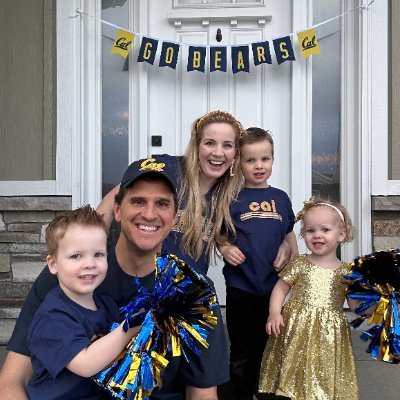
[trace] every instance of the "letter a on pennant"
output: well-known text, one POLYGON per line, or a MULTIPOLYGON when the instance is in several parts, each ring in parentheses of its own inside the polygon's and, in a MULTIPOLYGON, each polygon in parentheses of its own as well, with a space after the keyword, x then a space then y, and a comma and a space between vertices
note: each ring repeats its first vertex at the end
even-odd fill
POLYGON ((128 54, 134 39, 135 34, 123 30, 119 30, 114 41, 111 51, 111 53, 117 53, 121 55, 122 57, 126 58, 128 54))
POLYGON ((316 30, 313 28, 306 31, 300 32, 297 33, 299 47, 304 58, 306 58, 313 54, 320 54, 320 49, 317 38, 316 34, 316 30))

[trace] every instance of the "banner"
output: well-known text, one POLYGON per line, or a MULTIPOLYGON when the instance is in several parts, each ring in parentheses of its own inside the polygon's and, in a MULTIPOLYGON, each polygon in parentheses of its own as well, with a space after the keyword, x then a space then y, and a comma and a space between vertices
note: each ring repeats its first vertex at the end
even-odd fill
POLYGON ((298 42, 300 47, 301 53, 302 54, 304 58, 306 58, 313 54, 320 54, 320 50, 317 37, 316 38, 316 33, 315 29, 311 29, 309 30, 297 33, 298 38, 298 42))
POLYGON ((126 58, 128 54, 135 36, 133 33, 125 31, 126 30, 119 30, 114 41, 111 51, 113 53, 117 53, 121 55, 122 57, 126 58))
MULTIPOLYGON (((176 69, 181 46, 188 45, 187 71, 198 71, 204 73, 207 65, 207 48, 209 53, 209 72, 221 71, 227 73, 229 48, 231 57, 232 71, 235 74, 239 72, 250 72, 250 58, 249 49, 251 45, 253 62, 255 67, 264 64, 274 64, 274 59, 272 55, 270 42, 274 51, 276 63, 280 65, 287 61, 296 61, 292 38, 296 38, 300 53, 305 59, 311 55, 316 55, 321 53, 315 28, 347 15, 358 10, 367 11, 375 0, 371 0, 366 3, 330 18, 301 31, 297 32, 296 36, 292 33, 269 40, 259 41, 252 43, 227 46, 201 45, 195 45, 161 40, 162 44, 159 59, 159 67, 168 67, 176 69)), ((126 58, 136 37, 142 37, 137 59, 138 62, 146 62, 153 65, 157 54, 159 39, 151 38, 144 36, 139 33, 132 32, 108 21, 100 19, 102 23, 118 29, 111 51, 113 53, 117 53, 126 58)), ((73 18, 81 17, 85 15, 91 16, 80 9, 76 9, 73 18)))
POLYGON ((199 71, 204 73, 205 71, 206 48, 205 46, 190 46, 189 49, 187 71, 199 71))
POLYGON ((252 45, 253 57, 254 61, 254 65, 257 66, 264 63, 271 64, 272 64, 272 60, 268 41, 264 41, 266 42, 262 42, 254 43, 252 45))
POLYGON ((232 72, 235 74, 242 71, 245 72, 249 72, 249 50, 248 46, 232 46, 231 50, 232 72))
POLYGON ((177 69, 176 68, 178 57, 180 46, 179 44, 168 42, 163 42, 159 65, 161 67, 167 66, 173 69, 177 69))
POLYGON ((274 38, 273 43, 275 51, 276 58, 279 65, 286 61, 293 61, 296 59, 295 58, 292 45, 290 38, 290 36, 286 36, 286 37, 275 39, 274 38))
POLYGON ((151 64, 154 64, 154 62, 157 50, 158 44, 158 40, 145 37, 143 37, 137 60, 139 62, 147 62, 151 64))
POLYGON ((219 71, 226 72, 227 70, 227 49, 226 47, 216 46, 210 46, 210 72, 219 71))

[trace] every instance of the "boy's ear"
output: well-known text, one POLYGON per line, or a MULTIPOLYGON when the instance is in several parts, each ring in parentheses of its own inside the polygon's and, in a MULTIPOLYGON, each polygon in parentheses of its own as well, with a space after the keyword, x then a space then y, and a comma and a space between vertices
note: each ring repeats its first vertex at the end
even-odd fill
POLYGON ((47 265, 50 271, 50 273, 56 275, 57 273, 57 268, 56 261, 55 257, 51 256, 52 255, 47 255, 46 259, 47 265))

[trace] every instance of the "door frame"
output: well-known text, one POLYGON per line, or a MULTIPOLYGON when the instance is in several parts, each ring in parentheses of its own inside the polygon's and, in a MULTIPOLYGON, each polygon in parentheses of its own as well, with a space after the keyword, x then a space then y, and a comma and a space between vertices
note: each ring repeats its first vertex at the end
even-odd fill
MULTIPOLYGON (((371 137, 371 119, 364 116, 371 116, 370 90, 372 78, 370 67, 372 59, 369 50, 371 44, 371 14, 368 10, 357 13, 351 13, 344 19, 342 35, 342 71, 347 72, 343 76, 342 84, 341 157, 341 200, 348 208, 358 232, 358 237, 343 248, 343 259, 348 260, 371 250, 371 159, 370 155, 371 137), (348 175, 346 171, 355 171, 348 175), (356 20, 355 24, 350 22, 356 20)), ((81 61, 80 76, 82 84, 76 89, 82 100, 79 112, 80 128, 74 131, 72 164, 81 168, 72 168, 76 175, 72 177, 73 206, 89 203, 97 205, 101 198, 101 37, 101 1, 80 0, 74 3, 80 3, 83 10, 95 18, 81 18, 79 36, 75 49, 81 61)), ((294 210, 301 209, 303 201, 311 196, 311 138, 312 72, 311 59, 304 62, 294 62, 292 67, 291 154, 291 190, 289 190, 294 210)), ((130 95, 131 112, 135 112, 135 126, 129 126, 133 131, 141 115, 140 109, 146 102, 146 78, 131 74, 130 95), (140 85, 141 99, 133 98, 132 85, 140 85)), ((311 25, 312 17, 312 0, 300 0, 292 2, 292 31, 296 32, 311 25)), ((135 134, 135 141, 130 148, 130 160, 147 155, 147 141, 141 141, 135 134)), ((145 0, 138 0, 139 13, 130 16, 132 24, 147 20, 143 14, 147 9, 145 0)), ((357 0, 342 2, 349 9, 359 6, 357 0)))

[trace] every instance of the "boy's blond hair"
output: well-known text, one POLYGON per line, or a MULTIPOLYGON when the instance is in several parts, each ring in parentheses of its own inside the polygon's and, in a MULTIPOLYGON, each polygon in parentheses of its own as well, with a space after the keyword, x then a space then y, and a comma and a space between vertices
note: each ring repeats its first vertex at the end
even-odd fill
POLYGON ((63 238, 68 228, 72 225, 88 226, 93 227, 98 227, 104 230, 107 235, 108 233, 108 229, 101 215, 96 212, 89 204, 76 209, 67 213, 55 217, 50 223, 46 229, 45 237, 47 248, 47 253, 53 257, 57 254, 59 241, 63 238))

